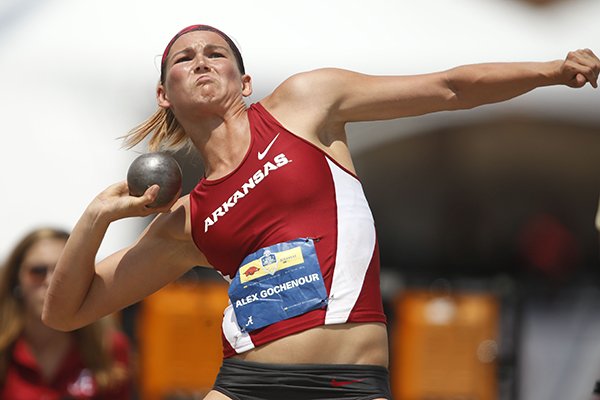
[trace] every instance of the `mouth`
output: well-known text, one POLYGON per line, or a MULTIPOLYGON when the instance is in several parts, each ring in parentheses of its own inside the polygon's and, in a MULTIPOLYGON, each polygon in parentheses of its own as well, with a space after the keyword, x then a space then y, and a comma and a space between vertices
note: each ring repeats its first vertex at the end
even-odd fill
POLYGON ((204 84, 212 81, 212 80, 209 76, 205 75, 200 75, 195 81, 196 85, 204 84))

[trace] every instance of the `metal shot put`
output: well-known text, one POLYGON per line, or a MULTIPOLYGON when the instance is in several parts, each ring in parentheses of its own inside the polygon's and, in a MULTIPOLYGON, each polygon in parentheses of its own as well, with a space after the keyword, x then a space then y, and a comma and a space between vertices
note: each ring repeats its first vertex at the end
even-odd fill
POLYGON ((142 196, 147 189, 155 184, 159 185, 160 189, 156 200, 148 206, 151 207, 160 207, 166 205, 179 193, 182 183, 182 174, 181 169, 177 161, 169 154, 165 152, 157 152, 140 155, 132 162, 127 173, 127 181, 129 189, 129 193, 134 196, 142 196))

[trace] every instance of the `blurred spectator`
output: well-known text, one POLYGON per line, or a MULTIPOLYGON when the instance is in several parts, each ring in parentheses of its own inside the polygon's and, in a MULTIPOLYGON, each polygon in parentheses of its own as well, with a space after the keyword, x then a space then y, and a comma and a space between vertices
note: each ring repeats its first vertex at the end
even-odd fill
POLYGON ((108 318, 71 332, 64 332, 53 330, 42 323, 41 314, 50 276, 70 233, 50 228, 42 228, 30 232, 14 247, 0 273, 0 400, 31 400, 102 399, 121 400, 130 399, 131 383, 129 344, 127 337, 113 326, 108 318))

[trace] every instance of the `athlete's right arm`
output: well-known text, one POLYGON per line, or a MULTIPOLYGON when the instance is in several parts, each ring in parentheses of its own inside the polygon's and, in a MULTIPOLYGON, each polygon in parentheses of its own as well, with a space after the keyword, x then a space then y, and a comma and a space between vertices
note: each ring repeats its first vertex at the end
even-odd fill
POLYGON ((121 182, 108 188, 94 199, 87 208, 74 228, 52 275, 44 305, 42 320, 49 326, 55 329, 66 331, 77 329, 140 300, 176 279, 192 267, 198 265, 208 265, 205 258, 192 242, 189 218, 189 202, 186 196, 160 209, 150 209, 145 206, 152 202, 157 194, 157 186, 150 187, 142 197, 129 196, 126 182, 121 182), (134 244, 113 254, 96 264, 95 259, 101 243, 111 222, 127 217, 151 215, 156 212, 161 212, 140 236, 134 244))

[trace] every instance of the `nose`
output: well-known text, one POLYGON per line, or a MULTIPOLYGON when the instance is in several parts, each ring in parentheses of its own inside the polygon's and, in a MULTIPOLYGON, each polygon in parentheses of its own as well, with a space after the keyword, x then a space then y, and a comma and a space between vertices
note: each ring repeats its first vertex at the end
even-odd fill
POLYGON ((44 283, 48 286, 52 278, 54 270, 54 268, 49 268, 47 271, 47 272, 44 279, 44 283))
POLYGON ((210 69, 206 62, 205 58, 203 57, 198 57, 196 64, 196 65, 194 68, 194 72, 196 73, 200 73, 208 71, 210 69))

